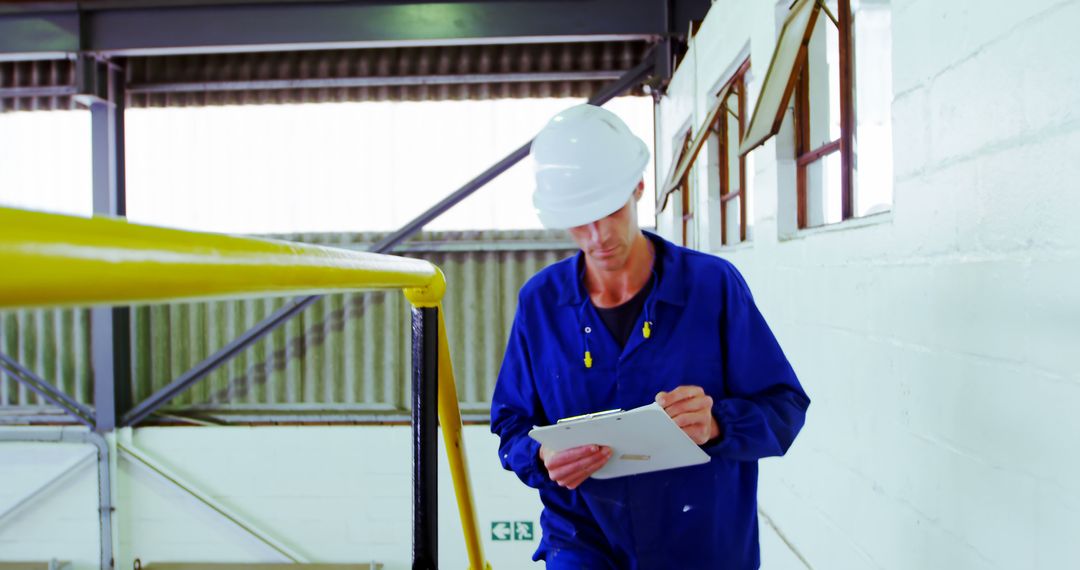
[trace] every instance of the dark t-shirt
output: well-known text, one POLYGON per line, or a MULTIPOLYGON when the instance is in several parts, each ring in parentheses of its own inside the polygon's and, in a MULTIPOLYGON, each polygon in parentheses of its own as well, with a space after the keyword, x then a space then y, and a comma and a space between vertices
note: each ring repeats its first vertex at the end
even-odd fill
POLYGON ((641 290, 628 301, 618 306, 607 308, 594 307, 607 329, 612 335, 620 347, 624 347, 635 330, 638 318, 660 272, 660 264, 658 258, 654 263, 653 270, 654 274, 641 290))

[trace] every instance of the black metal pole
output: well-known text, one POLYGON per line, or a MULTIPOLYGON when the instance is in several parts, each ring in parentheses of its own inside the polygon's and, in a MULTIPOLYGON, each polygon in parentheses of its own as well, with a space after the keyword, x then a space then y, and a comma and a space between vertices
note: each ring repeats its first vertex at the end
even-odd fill
POLYGON ((438 392, 438 320, 440 316, 437 308, 414 308, 412 314, 413 397, 412 402, 413 468, 413 570, 434 570, 438 567, 437 500, 437 485, 438 457, 437 452, 438 392))

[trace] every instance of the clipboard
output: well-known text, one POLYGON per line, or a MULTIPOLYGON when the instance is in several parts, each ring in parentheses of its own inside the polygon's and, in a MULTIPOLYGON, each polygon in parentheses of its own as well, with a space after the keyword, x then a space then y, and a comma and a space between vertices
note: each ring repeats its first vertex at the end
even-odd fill
POLYGON ((684 433, 658 404, 654 403, 627 411, 613 410, 569 418, 552 425, 534 428, 529 433, 530 437, 555 451, 592 444, 612 447, 613 454, 607 463, 591 476, 600 480, 707 463, 711 458, 684 433))

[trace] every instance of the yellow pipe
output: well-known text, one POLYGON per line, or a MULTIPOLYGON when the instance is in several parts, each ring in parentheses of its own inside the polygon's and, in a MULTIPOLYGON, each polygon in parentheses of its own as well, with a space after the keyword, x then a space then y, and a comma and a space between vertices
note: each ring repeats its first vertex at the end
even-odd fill
POLYGON ((103 304, 122 304, 263 295, 306 294, 362 289, 391 289, 428 286, 441 277, 428 261, 265 239, 247 238, 138 225, 106 217, 87 218, 0 208, 0 308, 103 304))
POLYGON ((416 307, 438 307, 438 323, 439 346, 438 365, 438 412, 456 497, 466 548, 470 563, 469 570, 490 570, 490 566, 485 562, 479 531, 462 435, 462 425, 455 380, 446 331, 443 307, 440 302, 445 292, 445 280, 440 270, 439 277, 430 287, 404 290, 406 297, 416 307))
POLYGON ((482 543, 480 537, 465 451, 465 445, 462 435, 462 423, 456 386, 445 326, 444 312, 440 303, 439 310, 439 364, 438 411, 445 444, 467 551, 470 562, 470 570, 490 570, 490 566, 485 562, 482 543))

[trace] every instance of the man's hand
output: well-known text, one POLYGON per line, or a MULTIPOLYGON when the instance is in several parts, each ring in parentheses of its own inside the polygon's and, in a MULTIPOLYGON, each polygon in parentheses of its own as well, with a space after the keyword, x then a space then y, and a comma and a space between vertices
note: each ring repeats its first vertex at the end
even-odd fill
POLYGON ((587 445, 573 448, 558 452, 553 452, 541 445, 539 455, 547 470, 550 478, 561 486, 571 490, 576 488, 595 472, 604 466, 612 454, 612 450, 607 446, 587 445))
POLYGON ((703 388, 696 386, 681 386, 669 392, 659 392, 656 396, 656 401, 685 433, 698 445, 702 445, 716 438, 721 435, 719 425, 712 413, 713 399, 704 392, 703 388))

